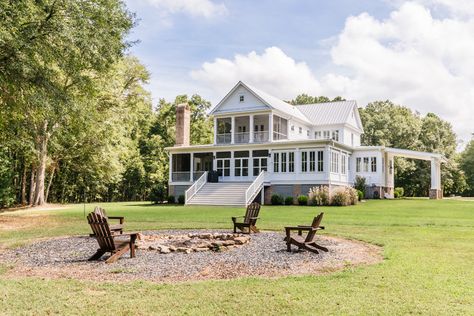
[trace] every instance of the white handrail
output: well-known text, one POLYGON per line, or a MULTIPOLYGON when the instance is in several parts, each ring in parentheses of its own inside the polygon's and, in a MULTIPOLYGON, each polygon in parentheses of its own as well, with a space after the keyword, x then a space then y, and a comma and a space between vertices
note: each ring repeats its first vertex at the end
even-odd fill
POLYGON ((261 172, 248 188, 245 193, 245 197, 246 205, 247 206, 251 203, 256 194, 261 188, 263 185, 265 177, 265 172, 263 169, 261 172))
POLYGON ((207 181, 207 177, 208 173, 206 170, 193 184, 192 186, 185 191, 185 204, 187 204, 190 199, 196 194, 207 181))

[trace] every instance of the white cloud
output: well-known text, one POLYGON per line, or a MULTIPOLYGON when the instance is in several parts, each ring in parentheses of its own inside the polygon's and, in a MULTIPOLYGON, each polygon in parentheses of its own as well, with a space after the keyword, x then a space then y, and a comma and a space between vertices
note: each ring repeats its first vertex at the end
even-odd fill
POLYGON ((222 3, 216 3, 210 0, 144 0, 157 8, 163 11, 164 14, 185 13, 195 17, 199 17, 212 18, 218 16, 224 15, 228 13, 226 6, 222 3))
POLYGON ((442 18, 435 18, 428 9, 435 5, 446 5, 452 3, 447 0, 421 0, 417 2, 405 2, 392 12, 386 20, 377 19, 366 13, 347 18, 345 26, 331 48, 331 68, 338 69, 322 75, 318 79, 304 62, 297 62, 277 47, 268 48, 260 55, 254 51, 246 55, 236 55, 232 60, 219 58, 211 62, 204 63, 200 69, 191 73, 192 78, 222 95, 238 80, 243 80, 283 99, 289 99, 303 92, 318 95, 341 96, 358 101, 359 105, 364 105, 369 101, 390 99, 422 113, 434 112, 452 123, 459 136, 466 140, 474 130, 473 123, 474 113, 474 15, 467 17, 472 1, 453 0, 460 4, 465 4, 465 12, 459 16, 452 6, 447 7, 452 14, 442 18))
POLYGON ((254 51, 246 55, 235 55, 233 60, 218 58, 211 62, 204 63, 200 69, 191 72, 191 77, 205 85, 214 89, 217 93, 224 94, 237 82, 241 80, 262 90, 284 99, 291 98, 303 92, 310 93, 316 93, 321 89, 318 82, 305 62, 298 62, 288 56, 279 47, 269 47, 260 55, 254 51))

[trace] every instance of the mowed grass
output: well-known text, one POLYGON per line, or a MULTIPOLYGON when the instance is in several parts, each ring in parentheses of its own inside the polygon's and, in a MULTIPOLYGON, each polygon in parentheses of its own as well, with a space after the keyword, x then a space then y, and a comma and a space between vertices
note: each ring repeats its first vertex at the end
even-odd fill
MULTIPOLYGON (((0 314, 78 314, 87 315, 111 313, 121 315, 178 314, 290 314, 397 315, 416 314, 439 315, 474 315, 474 202, 457 200, 432 201, 428 200, 399 200, 395 201, 369 201, 353 207, 333 208, 263 206, 259 228, 282 231, 282 226, 308 223, 320 210, 325 212, 324 223, 327 234, 362 240, 383 246, 385 260, 377 265, 352 268, 322 276, 287 277, 271 279, 247 278, 225 281, 209 281, 172 284, 159 284, 143 281, 120 283, 104 283, 76 280, 54 280, 35 278, 10 278, 7 267, 0 267, 0 314)), ((100 204, 112 215, 125 215, 128 230, 170 229, 175 228, 231 228, 230 216, 243 215, 243 208, 215 207, 152 206, 146 203, 129 202, 100 204)), ((41 238, 90 233, 84 217, 84 205, 73 205, 70 209, 50 211, 23 211, 0 214, 0 242, 3 247, 14 247, 41 238)), ((86 212, 90 212, 94 205, 86 205, 86 212)))

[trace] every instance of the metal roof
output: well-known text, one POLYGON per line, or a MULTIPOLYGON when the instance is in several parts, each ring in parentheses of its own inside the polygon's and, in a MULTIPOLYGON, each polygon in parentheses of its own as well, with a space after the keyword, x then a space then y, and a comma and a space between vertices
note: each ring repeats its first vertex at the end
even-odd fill
POLYGON ((352 112, 357 106, 356 101, 353 100, 349 101, 342 101, 321 103, 300 105, 295 106, 309 119, 312 125, 324 125, 343 124, 348 123, 349 117, 352 112))

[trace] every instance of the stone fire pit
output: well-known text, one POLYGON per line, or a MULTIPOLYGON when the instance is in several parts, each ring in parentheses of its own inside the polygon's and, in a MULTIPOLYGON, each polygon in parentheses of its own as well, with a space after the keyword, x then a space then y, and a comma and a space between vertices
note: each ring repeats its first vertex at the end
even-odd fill
POLYGON ((197 252, 214 251, 216 252, 229 250, 244 245, 250 241, 250 237, 242 234, 216 233, 190 233, 186 234, 164 234, 140 235, 139 239, 137 242, 137 248, 144 250, 154 250, 160 253, 165 254, 173 252, 179 252, 186 253, 197 252))

